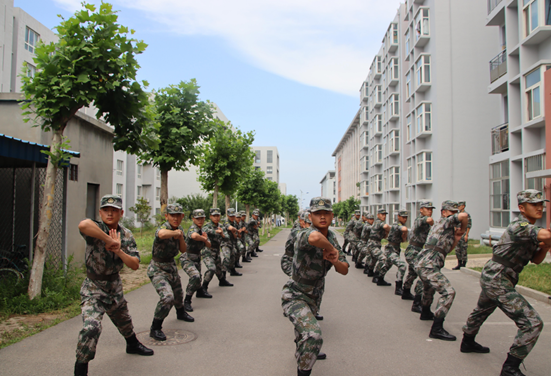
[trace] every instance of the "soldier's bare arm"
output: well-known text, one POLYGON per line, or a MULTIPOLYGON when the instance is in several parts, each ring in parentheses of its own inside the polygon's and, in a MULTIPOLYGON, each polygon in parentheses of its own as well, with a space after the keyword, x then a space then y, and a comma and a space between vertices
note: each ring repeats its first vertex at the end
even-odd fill
POLYGON ((407 227, 406 226, 402 226, 402 230, 401 228, 402 234, 402 242, 406 242, 407 241, 408 231, 407 227))
POLYGON ((133 270, 137 270, 139 267, 139 258, 131 256, 122 251, 120 247, 121 242, 120 239, 120 233, 116 232, 118 231, 113 229, 110 232, 109 236, 113 239, 118 241, 119 247, 115 249, 107 249, 114 253, 122 260, 124 264, 131 268, 133 270))
POLYGON ((384 224, 383 228, 385 231, 385 236, 383 237, 387 238, 391 227, 389 226, 391 225, 385 224, 384 224))
POLYGON ((547 252, 549 252, 551 248, 551 231, 546 229, 540 229, 537 238, 539 242, 540 240, 540 245, 539 249, 534 256, 531 262, 535 264, 540 264, 545 259, 547 252))
POLYGON ((182 230, 177 229, 177 230, 160 229, 158 234, 159 238, 164 240, 165 239, 173 238, 178 239, 183 238, 183 234, 182 230))
POLYGON ((100 229, 96 223, 89 219, 85 219, 79 223, 78 227, 80 232, 85 235, 104 241, 106 249, 110 250, 114 248, 120 248, 120 237, 118 241, 110 236, 100 229))
POLYGON ((187 250, 187 245, 185 241, 185 237, 182 235, 179 239, 179 248, 181 253, 185 253, 187 250))
POLYGON ((428 217, 426 220, 426 221, 431 227, 434 223, 434 221, 432 217, 428 217))

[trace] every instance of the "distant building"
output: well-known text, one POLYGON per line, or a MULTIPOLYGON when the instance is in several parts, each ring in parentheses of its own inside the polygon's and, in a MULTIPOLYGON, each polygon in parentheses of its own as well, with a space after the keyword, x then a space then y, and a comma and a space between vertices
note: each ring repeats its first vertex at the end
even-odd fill
POLYGON ((279 155, 277 147, 273 146, 269 147, 255 146, 251 146, 255 153, 254 168, 259 169, 265 173, 265 178, 268 180, 274 181, 279 184, 279 155))
POLYGON ((280 183, 279 186, 280 193, 283 195, 287 195, 287 188, 286 183, 280 183))
POLYGON ((332 155, 335 159, 336 200, 338 202, 343 201, 351 197, 359 199, 361 190, 358 186, 360 183, 360 172, 362 167, 360 157, 360 111, 358 111, 351 122, 341 140, 332 155))
POLYGON ((331 171, 328 171, 320 182, 321 186, 321 197, 323 197, 331 199, 331 202, 334 203, 336 202, 336 189, 335 170, 331 171))

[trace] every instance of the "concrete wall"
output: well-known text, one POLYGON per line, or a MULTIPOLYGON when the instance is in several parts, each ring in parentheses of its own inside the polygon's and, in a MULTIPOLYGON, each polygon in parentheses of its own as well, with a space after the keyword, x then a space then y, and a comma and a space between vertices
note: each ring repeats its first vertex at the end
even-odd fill
POLYGON ((265 179, 271 178, 270 180, 274 181, 279 184, 279 155, 277 147, 273 146, 269 147, 255 146, 251 146, 254 152, 260 151, 261 154, 260 163, 256 163, 256 157, 254 164, 255 168, 258 167, 265 173, 265 179), (272 151, 272 162, 270 163, 267 162, 267 155, 268 151, 272 151), (268 165, 272 167, 272 173, 267 173, 267 169, 268 165))

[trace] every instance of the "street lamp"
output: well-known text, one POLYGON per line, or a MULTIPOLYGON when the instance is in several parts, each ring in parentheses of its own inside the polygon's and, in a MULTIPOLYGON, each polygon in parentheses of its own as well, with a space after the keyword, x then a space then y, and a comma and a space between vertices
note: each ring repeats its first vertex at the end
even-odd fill
MULTIPOLYGON (((301 194, 300 203, 300 210, 302 210, 303 206, 303 192, 304 191, 300 190, 301 194)), ((309 194, 309 192, 305 192, 305 194, 309 194)))

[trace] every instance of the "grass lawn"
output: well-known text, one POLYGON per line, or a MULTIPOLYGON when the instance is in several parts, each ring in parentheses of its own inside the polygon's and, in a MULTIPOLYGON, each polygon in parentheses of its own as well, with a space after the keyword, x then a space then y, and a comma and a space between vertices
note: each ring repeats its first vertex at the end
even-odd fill
MULTIPOLYGON (((525 267, 521 273, 519 277, 519 285, 523 286, 551 295, 551 280, 548 275, 551 275, 551 263, 543 263, 539 265, 530 264, 525 267)), ((477 267, 472 269, 481 272, 483 268, 477 267)))

